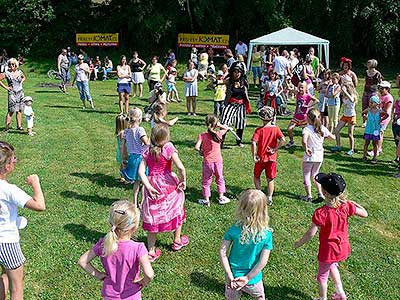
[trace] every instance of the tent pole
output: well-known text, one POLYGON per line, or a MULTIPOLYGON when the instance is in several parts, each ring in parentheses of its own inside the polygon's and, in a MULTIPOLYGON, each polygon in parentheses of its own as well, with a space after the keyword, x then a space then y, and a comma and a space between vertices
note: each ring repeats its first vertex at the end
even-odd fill
POLYGON ((249 72, 251 60, 253 50, 254 44, 251 42, 250 41, 249 48, 249 49, 247 61, 247 72, 249 72))

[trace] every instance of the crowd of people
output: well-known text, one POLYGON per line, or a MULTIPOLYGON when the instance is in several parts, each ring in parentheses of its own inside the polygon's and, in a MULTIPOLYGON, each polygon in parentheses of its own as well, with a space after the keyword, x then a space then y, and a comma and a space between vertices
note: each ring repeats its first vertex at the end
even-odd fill
MULTIPOLYGON (((305 194, 299 198, 309 203, 325 203, 314 211, 310 228, 294 245, 295 249, 309 241, 319 231, 318 273, 319 300, 327 300, 328 277, 332 278, 335 288, 334 300, 347 300, 338 269, 338 263, 347 259, 350 253, 348 233, 348 218, 352 216, 368 217, 368 212, 360 205, 347 199, 345 195, 346 181, 340 174, 319 172, 324 158, 324 139, 336 140, 336 145, 331 151, 341 151, 340 131, 347 125, 350 144, 347 154, 351 156, 355 153, 354 128, 356 121, 357 87, 358 79, 352 68, 352 60, 344 57, 340 61, 341 72, 334 72, 325 68, 311 47, 303 60, 298 49, 280 51, 276 48, 254 47, 252 57, 253 85, 260 90, 256 109, 261 123, 251 137, 251 151, 254 162, 253 174, 254 188, 245 190, 238 197, 234 224, 227 229, 219 250, 220 261, 226 277, 225 299, 239 299, 243 291, 256 299, 265 299, 262 271, 267 264, 273 245, 272 230, 269 226, 269 208, 273 203, 278 154, 282 146, 289 149, 295 145, 293 130, 302 128, 302 144, 304 151, 302 166, 305 194), (287 129, 288 141, 280 128, 278 115, 291 115, 287 103, 295 100, 295 110, 287 129), (267 176, 267 194, 262 192, 261 176, 263 172, 267 176), (317 198, 313 199, 312 184, 317 189, 317 198), (343 107, 343 116, 339 119, 340 108, 343 107)), ((120 113, 116 118, 117 160, 120 164, 121 181, 133 185, 133 201, 122 200, 112 203, 108 217, 110 224, 109 232, 79 258, 79 265, 89 274, 103 282, 102 299, 141 299, 141 290, 155 278, 152 264, 163 254, 156 244, 158 234, 172 231, 171 250, 180 251, 189 245, 190 237, 182 233, 186 217, 185 201, 186 170, 168 129, 179 120, 167 117, 170 102, 181 102, 176 86, 177 74, 177 59, 170 49, 165 66, 160 64, 158 56, 152 56, 151 63, 146 64, 135 51, 130 61, 123 54, 116 69, 120 113), (148 105, 143 109, 128 106, 132 82, 135 96, 143 96, 143 84, 147 78, 150 93, 148 105), (142 228, 147 234, 147 245, 130 239, 140 226, 140 219, 142 228), (91 263, 96 257, 100 258, 104 270, 100 271, 91 263), (149 136, 142 125, 143 120, 152 122, 149 136)), ((207 79, 214 92, 214 110, 205 119, 206 131, 199 134, 194 147, 202 158, 202 196, 198 203, 206 207, 212 205, 210 184, 216 178, 219 205, 225 205, 231 201, 226 195, 223 156, 224 143, 227 134, 232 132, 239 147, 244 148, 243 138, 248 114, 252 112, 246 68, 247 46, 240 40, 235 48, 235 55, 229 48, 224 51, 225 62, 218 70, 211 68, 210 51, 192 51, 185 71, 182 75, 188 116, 197 117, 198 80, 207 79)), ((40 211, 45 209, 45 202, 37 175, 28 176, 27 182, 34 189, 32 198, 16 186, 8 183, 7 178, 13 171, 17 162, 14 148, 6 142, 0 142, 0 204, 7 212, 6 217, 0 216, 0 263, 4 270, 0 287, 0 295, 5 295, 10 288, 13 299, 23 299, 23 266, 25 259, 20 248, 18 231, 22 220, 18 215, 18 206, 40 211)), ((376 68, 377 61, 372 59, 367 62, 366 79, 362 103, 365 132, 364 161, 370 155, 374 164, 382 150, 384 132, 391 120, 397 149, 395 162, 400 163, 400 98, 395 102, 390 93, 391 85, 376 68), (373 149, 370 154, 368 146, 372 140, 373 149)), ((103 65, 97 56, 98 69, 96 73, 83 49, 74 63, 67 49, 63 49, 58 58, 58 70, 62 78, 60 88, 65 94, 71 63, 75 66, 75 79, 84 108, 87 100, 94 107, 88 84, 91 74, 97 79, 101 69, 105 80, 113 69, 112 61, 106 57, 103 65)), ((15 59, 9 59, 7 72, 0 75, 0 86, 7 90, 9 107, 6 122, 6 131, 10 124, 13 113, 17 113, 18 128, 22 128, 22 114, 28 106, 28 112, 33 118, 32 98, 24 96, 22 85, 25 78, 15 59)))

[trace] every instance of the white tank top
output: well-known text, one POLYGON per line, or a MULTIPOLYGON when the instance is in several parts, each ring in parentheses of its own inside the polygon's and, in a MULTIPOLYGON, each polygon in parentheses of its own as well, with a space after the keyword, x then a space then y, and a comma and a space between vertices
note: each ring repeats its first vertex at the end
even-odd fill
MULTIPOLYGON (((119 66, 119 70, 121 75, 126 76, 129 74, 128 69, 128 67, 123 68, 122 66, 119 66)), ((118 83, 128 83, 130 82, 130 78, 118 78, 118 83)))

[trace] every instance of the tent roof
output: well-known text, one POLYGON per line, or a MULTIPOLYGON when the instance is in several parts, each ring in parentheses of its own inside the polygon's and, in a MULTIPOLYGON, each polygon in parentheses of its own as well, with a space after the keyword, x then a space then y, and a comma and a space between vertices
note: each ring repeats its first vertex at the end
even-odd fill
POLYGON ((310 34, 299 31, 290 27, 285 28, 280 30, 263 36, 252 40, 251 39, 250 43, 256 45, 300 45, 325 44, 329 44, 329 41, 312 35, 310 34))

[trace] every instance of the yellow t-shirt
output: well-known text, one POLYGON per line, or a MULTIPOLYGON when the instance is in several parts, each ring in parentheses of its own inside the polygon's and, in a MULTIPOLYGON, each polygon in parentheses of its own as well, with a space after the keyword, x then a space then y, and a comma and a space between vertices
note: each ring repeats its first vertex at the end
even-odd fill
POLYGON ((260 52, 256 52, 252 54, 252 66, 255 67, 261 67, 261 54, 260 52))

